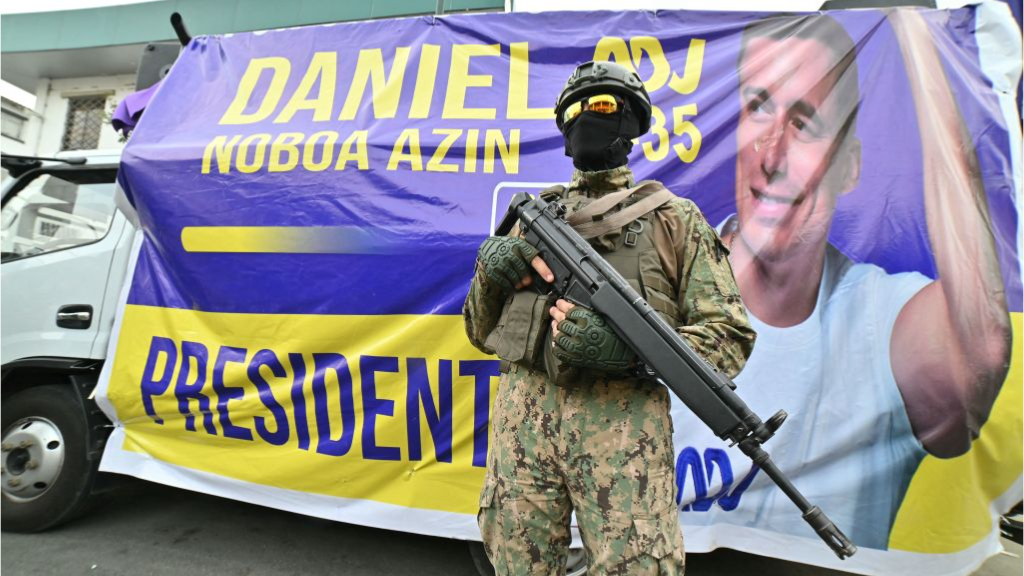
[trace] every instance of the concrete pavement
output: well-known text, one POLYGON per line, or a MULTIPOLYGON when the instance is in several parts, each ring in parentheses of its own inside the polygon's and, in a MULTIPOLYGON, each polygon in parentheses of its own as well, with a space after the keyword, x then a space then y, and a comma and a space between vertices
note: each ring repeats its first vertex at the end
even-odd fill
MULTIPOLYGON (((371 574, 476 576, 466 542, 381 530, 316 519, 127 478, 125 485, 104 496, 89 515, 55 530, 41 534, 27 535, 4 533, 0 539, 0 568, 5 576, 88 575, 92 576, 187 575, 194 576, 256 576, 285 574, 362 576, 371 574)), ((692 554, 687 557, 688 576, 775 576, 839 576, 843 573, 727 550, 720 550, 707 554, 692 554)), ((1011 554, 991 558, 974 576, 1020 576, 1023 568, 1020 545, 1003 541, 1011 554)))

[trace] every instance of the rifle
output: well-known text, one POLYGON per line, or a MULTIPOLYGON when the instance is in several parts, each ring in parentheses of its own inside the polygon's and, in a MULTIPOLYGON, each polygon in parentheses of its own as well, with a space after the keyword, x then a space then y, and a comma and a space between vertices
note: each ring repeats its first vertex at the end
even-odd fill
POLYGON ((638 356, 640 373, 653 378, 666 386, 721 439, 739 447, 799 508, 805 520, 835 553, 841 559, 852 556, 858 549, 828 518, 817 506, 811 505, 774 463, 762 446, 782 424, 788 414, 781 410, 764 422, 735 393, 735 383, 704 360, 655 311, 564 219, 566 208, 558 202, 535 198, 526 193, 518 193, 512 199, 508 210, 495 234, 505 235, 519 222, 526 241, 535 246, 554 275, 552 284, 535 277, 533 284, 540 293, 552 292, 576 304, 588 307, 603 315, 617 334, 638 356))

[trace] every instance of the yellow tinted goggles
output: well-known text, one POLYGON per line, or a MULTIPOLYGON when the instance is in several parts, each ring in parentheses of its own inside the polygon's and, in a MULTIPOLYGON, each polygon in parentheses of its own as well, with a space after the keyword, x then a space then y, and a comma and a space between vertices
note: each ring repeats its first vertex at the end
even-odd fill
POLYGON ((613 114, 621 110, 623 102, 622 99, 610 94, 597 94, 582 99, 570 105, 563 114, 563 123, 567 124, 576 118, 584 111, 591 111, 602 114, 613 114))

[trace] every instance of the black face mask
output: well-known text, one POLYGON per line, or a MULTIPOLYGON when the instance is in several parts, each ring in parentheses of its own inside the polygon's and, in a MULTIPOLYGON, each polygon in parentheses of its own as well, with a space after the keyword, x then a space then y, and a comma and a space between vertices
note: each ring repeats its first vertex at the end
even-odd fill
POLYGON ((566 128, 564 136, 566 155, 572 157, 574 166, 581 171, 595 171, 606 170, 625 165, 633 145, 631 139, 639 135, 639 122, 627 105, 619 114, 602 114, 586 110, 566 128))

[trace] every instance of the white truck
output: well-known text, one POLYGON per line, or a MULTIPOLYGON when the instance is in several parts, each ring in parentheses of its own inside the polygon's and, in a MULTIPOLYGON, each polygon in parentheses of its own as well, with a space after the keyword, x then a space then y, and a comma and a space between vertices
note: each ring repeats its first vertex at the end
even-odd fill
POLYGON ((88 151, 51 159, 3 156, 3 167, 11 173, 2 190, 2 230, 0 234, 3 319, 0 358, 2 365, 2 521, 5 531, 37 532, 68 520, 81 511, 96 483, 97 468, 111 423, 90 398, 106 354, 118 297, 126 272, 135 227, 115 204, 116 173, 120 156, 119 151, 88 151))

